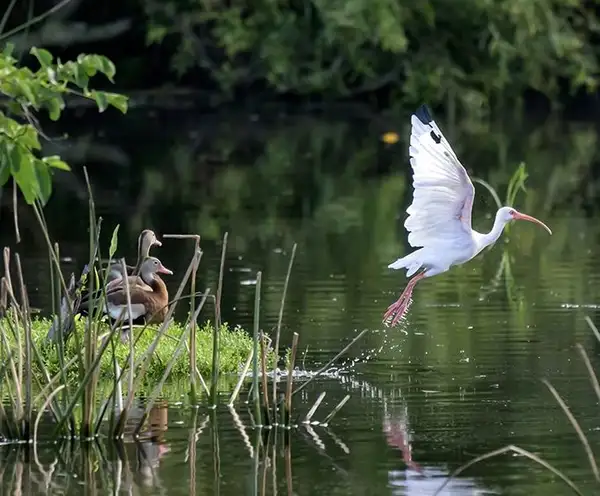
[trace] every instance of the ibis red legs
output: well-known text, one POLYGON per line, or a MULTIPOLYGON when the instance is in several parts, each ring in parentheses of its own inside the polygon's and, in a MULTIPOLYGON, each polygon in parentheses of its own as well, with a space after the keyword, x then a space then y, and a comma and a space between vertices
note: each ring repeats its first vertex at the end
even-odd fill
POLYGON ((383 322, 385 325, 389 325, 393 327, 401 320, 407 310, 411 300, 413 289, 418 281, 425 277, 425 272, 422 272, 410 279, 406 287, 396 302, 395 302, 389 306, 383 318, 383 322))

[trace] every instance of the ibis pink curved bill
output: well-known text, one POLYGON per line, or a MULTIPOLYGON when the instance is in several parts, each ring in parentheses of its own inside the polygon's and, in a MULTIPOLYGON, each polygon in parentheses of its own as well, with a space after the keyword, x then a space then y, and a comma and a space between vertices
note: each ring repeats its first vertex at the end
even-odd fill
POLYGON ((408 277, 412 277, 398 300, 389 306, 383 318, 384 324, 393 326, 401 320, 411 302, 412 292, 418 280, 445 272, 452 266, 462 264, 470 260, 498 239, 507 223, 513 220, 524 220, 538 224, 552 234, 550 228, 537 218, 522 213, 511 207, 502 207, 497 211, 491 231, 485 234, 471 229, 471 218, 475 189, 465 169, 432 117, 427 105, 422 105, 411 117, 411 131, 409 149, 410 162, 413 172, 413 203, 407 208, 408 217, 403 225, 409 233, 408 241, 411 246, 418 249, 392 263, 388 267, 394 269, 406 269, 408 277))

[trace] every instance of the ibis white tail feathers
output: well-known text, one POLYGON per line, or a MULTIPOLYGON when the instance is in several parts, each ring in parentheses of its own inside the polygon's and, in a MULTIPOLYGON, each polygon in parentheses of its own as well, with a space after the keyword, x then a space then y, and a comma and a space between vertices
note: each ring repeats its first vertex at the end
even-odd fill
POLYGON ((388 268, 395 269, 395 270, 402 269, 407 269, 406 277, 410 277, 418 271, 422 267, 423 263, 418 259, 420 258, 417 254, 422 250, 417 250, 404 257, 398 259, 394 262, 388 265, 388 268))

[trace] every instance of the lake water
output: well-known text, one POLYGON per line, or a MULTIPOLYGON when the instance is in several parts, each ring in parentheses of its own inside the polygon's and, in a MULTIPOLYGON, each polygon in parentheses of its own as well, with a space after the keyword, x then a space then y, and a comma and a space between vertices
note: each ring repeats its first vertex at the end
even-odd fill
MULTIPOLYGON (((597 398, 576 345, 582 344, 596 370, 600 370, 600 347, 585 321, 586 315, 599 324, 600 263, 597 256, 600 227, 597 211, 598 169, 597 134, 594 126, 551 119, 536 125, 511 120, 484 126, 466 122, 456 127, 437 120, 472 176, 487 180, 503 199, 508 181, 520 160, 528 164, 527 194, 519 193, 515 208, 543 219, 553 230, 553 236, 530 223, 515 223, 499 242, 472 262, 418 284, 407 320, 393 330, 381 326, 381 315, 407 283, 403 273, 388 270, 386 265, 409 250, 402 224, 411 193, 406 141, 409 117, 208 116, 138 110, 124 118, 79 116, 68 125, 71 138, 53 145, 75 166, 88 165, 106 247, 115 224, 120 223, 120 254, 133 258, 138 231, 150 227, 158 233, 200 233, 204 256, 197 285, 216 287, 222 235, 229 232, 223 303, 223 320, 251 328, 256 272, 263 271, 261 327, 270 334, 276 324, 284 279, 293 243, 298 245, 284 316, 282 343, 289 347, 293 331, 300 333, 300 364, 312 371, 325 363, 364 328, 370 331, 338 362, 338 375, 317 380, 294 399, 296 412, 303 417, 322 391, 328 393, 314 418, 321 421, 347 393, 350 399, 328 426, 292 430, 286 449, 280 431, 276 449, 253 459, 258 440, 243 400, 233 413, 224 406, 214 411, 186 404, 185 385, 170 385, 163 407, 154 410, 156 428, 151 441, 125 443, 122 451, 103 441, 92 447, 40 445, 35 457, 13 445, 0 447, 2 494, 51 494, 164 494, 431 495, 455 469, 479 455, 512 444, 536 454, 561 471, 589 495, 598 490, 586 453, 574 429, 542 380, 546 379, 561 393, 596 452, 600 443, 597 398), (380 136, 387 131, 397 131, 402 139, 395 145, 383 144, 380 136)), ((508 453, 476 464, 449 482, 440 495, 563 495, 571 490, 559 478, 527 458, 508 453)), ((56 174, 55 195, 45 210, 53 238, 60 242, 66 272, 78 271, 87 258, 87 209, 83 179, 78 166, 75 174, 56 174)), ((49 309, 46 251, 32 215, 23 205, 18 209, 23 241, 15 246, 9 193, 3 191, 0 242, 22 253, 32 305, 43 311, 49 309)), ((166 239, 154 254, 176 273, 168 282, 174 291, 192 254, 192 242, 166 239)), ((474 227, 482 231, 490 229, 496 207, 489 193, 476 183, 474 227)))

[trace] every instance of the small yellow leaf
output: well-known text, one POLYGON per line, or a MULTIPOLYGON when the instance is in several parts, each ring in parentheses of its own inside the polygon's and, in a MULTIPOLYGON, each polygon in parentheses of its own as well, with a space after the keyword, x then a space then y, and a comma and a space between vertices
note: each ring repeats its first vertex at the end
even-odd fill
POLYGON ((392 131, 384 133, 381 138, 384 143, 389 144, 394 144, 398 142, 399 141, 399 137, 397 133, 392 131))

